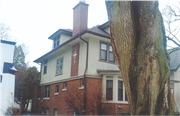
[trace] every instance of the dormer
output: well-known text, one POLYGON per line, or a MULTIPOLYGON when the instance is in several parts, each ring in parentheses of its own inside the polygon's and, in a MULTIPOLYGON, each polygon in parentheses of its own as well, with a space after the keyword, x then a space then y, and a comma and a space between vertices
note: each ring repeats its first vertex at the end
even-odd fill
POLYGON ((57 31, 48 38, 49 39, 53 40, 53 46, 52 47, 53 49, 57 47, 62 44, 68 40, 72 37, 72 30, 68 29, 60 29, 57 31))

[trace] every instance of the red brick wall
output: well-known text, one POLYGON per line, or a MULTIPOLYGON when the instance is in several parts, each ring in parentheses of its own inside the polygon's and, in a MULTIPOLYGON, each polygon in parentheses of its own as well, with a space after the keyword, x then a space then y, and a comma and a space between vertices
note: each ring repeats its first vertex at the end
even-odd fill
POLYGON ((174 90, 173 88, 173 93, 171 93, 171 98, 173 111, 175 111, 174 98, 174 90))
POLYGON ((71 76, 77 76, 78 75, 78 71, 79 57, 79 43, 78 43, 73 46, 72 47, 72 55, 71 68, 71 76))
MULTIPOLYGON (((44 97, 44 93, 45 87, 41 87, 41 98, 42 99, 38 100, 38 111, 40 114, 42 107, 45 109, 45 113, 46 112, 46 108, 49 108, 49 115, 53 115, 54 113, 54 109, 57 109, 58 111, 58 115, 73 115, 74 109, 68 105, 67 98, 71 98, 70 96, 74 96, 72 98, 76 98, 70 100, 76 101, 75 104, 77 106, 78 110, 82 111, 83 109, 83 103, 84 93, 83 95, 84 89, 79 89, 80 85, 80 80, 74 80, 72 81, 68 81, 67 84, 67 91, 62 91, 63 87, 63 82, 55 84, 51 84, 50 87, 50 95, 49 99, 44 100, 43 97, 44 97), (59 85, 59 95, 54 95, 55 91, 56 85, 59 85)), ((87 78, 86 77, 87 87, 87 101, 86 114, 89 115, 95 114, 96 116, 98 113, 98 111, 103 111, 107 114, 110 115, 114 115, 124 113, 128 113, 129 111, 129 105, 125 104, 124 105, 122 104, 123 107, 120 109, 118 107, 119 104, 110 103, 102 104, 102 106, 101 107, 99 103, 102 101, 98 99, 101 98, 102 93, 101 89, 102 85, 102 81, 101 79, 87 78)))

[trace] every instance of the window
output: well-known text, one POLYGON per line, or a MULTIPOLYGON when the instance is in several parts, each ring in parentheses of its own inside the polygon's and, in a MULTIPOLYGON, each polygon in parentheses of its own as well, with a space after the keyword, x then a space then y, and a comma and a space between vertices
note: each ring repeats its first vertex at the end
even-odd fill
POLYGON ((107 44, 103 43, 101 43, 101 56, 100 54, 101 60, 105 60, 106 62, 107 58, 107 44))
POLYGON ((41 96, 41 87, 38 87, 38 98, 42 97, 41 96))
POLYGON ((58 37, 54 39, 54 47, 55 49, 58 45, 59 46, 60 41, 60 37, 58 37))
POLYGON ((44 61, 44 74, 48 73, 47 72, 47 61, 48 60, 44 61))
POLYGON ((80 82, 81 87, 84 87, 84 79, 81 79, 80 82))
POLYGON ((0 83, 2 83, 2 75, 0 75, 0 83))
POLYGON ((67 82, 64 82, 63 85, 63 89, 67 89, 67 82))
POLYGON ((58 74, 62 74, 63 68, 63 58, 61 58, 57 60, 56 71, 56 76, 58 74))
POLYGON ((114 100, 112 99, 113 97, 112 98, 113 94, 113 80, 107 80, 106 87, 106 100, 114 100))
POLYGON ((125 93, 125 101, 128 101, 126 91, 125 93))
POLYGON ((42 107, 41 112, 41 114, 44 114, 44 107, 42 107))
POLYGON ((48 86, 45 86, 45 96, 43 97, 49 97, 50 93, 50 85, 46 85, 48 86))
POLYGON ((56 110, 58 109, 54 109, 54 115, 57 116, 58 111, 56 110))
POLYGON ((112 50, 112 46, 110 44, 102 43, 101 44, 100 56, 100 60, 102 60, 110 62, 115 62, 114 56, 112 50))
POLYGON ((49 108, 46 108, 46 115, 49 115, 49 108))
POLYGON ((55 92, 55 93, 59 93, 59 85, 56 85, 55 92))
POLYGON ((112 51, 112 47, 113 46, 109 45, 109 62, 114 62, 115 61, 114 56, 112 51))
POLYGON ((123 82, 122 81, 118 81, 118 99, 119 101, 123 101, 123 82))

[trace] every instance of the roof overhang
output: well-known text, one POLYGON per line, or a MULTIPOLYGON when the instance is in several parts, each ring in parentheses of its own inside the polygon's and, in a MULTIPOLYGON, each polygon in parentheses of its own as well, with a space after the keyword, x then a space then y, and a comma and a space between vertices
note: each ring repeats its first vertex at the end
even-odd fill
POLYGON ((97 73, 101 75, 102 74, 115 74, 120 75, 120 70, 109 70, 97 69, 97 73))
POLYGON ((62 34, 64 34, 72 36, 72 31, 64 30, 65 29, 60 29, 58 30, 49 37, 47 38, 53 40, 55 38, 61 35, 62 34))
POLYGON ((99 26, 98 27, 98 28, 103 29, 107 28, 108 26, 109 28, 109 21, 107 21, 107 22, 99 26))
POLYGON ((34 61, 34 62, 39 63, 40 63, 40 60, 45 57, 51 54, 64 46, 73 41, 81 36, 82 36, 86 33, 88 33, 98 36, 103 37, 109 39, 110 39, 110 36, 105 35, 90 31, 91 30, 85 30, 81 32, 76 34, 77 35, 75 35, 70 39, 65 42, 52 50, 51 51, 47 53, 35 60, 34 61))

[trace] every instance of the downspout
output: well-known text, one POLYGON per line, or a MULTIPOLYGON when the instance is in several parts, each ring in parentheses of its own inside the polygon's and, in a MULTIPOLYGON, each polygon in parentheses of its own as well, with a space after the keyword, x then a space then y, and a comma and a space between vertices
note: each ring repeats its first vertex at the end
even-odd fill
POLYGON ((84 41, 87 45, 86 58, 86 65, 83 77, 84 81, 84 107, 83 112, 85 116, 86 113, 86 95, 87 97, 86 92, 87 92, 86 89, 86 73, 88 66, 88 53, 89 43, 83 39, 82 40, 81 35, 79 36, 82 41, 84 41))

